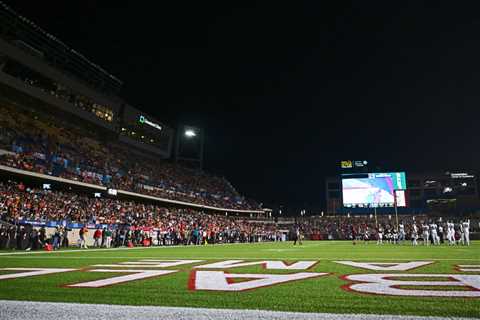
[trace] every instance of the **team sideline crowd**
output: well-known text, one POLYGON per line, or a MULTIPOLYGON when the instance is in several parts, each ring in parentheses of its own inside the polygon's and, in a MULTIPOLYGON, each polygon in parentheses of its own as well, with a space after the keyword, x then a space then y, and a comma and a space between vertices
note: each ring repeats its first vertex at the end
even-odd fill
POLYGON ((386 243, 400 244, 410 240, 412 245, 470 244, 470 231, 477 227, 478 221, 471 225, 470 219, 457 220, 437 218, 402 216, 397 226, 390 216, 380 216, 376 219, 365 217, 311 217, 294 220, 282 219, 275 221, 271 219, 257 219, 251 217, 209 213, 187 208, 163 207, 158 205, 110 198, 97 198, 71 192, 46 190, 28 187, 22 183, 11 181, 0 184, 0 220, 4 222, 0 227, 0 249, 32 250, 39 249, 50 243, 53 249, 77 245, 87 249, 87 237, 93 237, 93 247, 108 247, 151 245, 200 245, 222 243, 273 241, 292 241, 300 243, 302 239, 349 239, 356 243, 374 241, 379 245, 386 243), (78 238, 75 243, 69 243, 69 234, 73 230, 68 226, 72 223, 77 223, 78 238), (58 222, 53 232, 44 226, 50 221, 58 222), (32 225, 32 220, 41 224, 32 225))

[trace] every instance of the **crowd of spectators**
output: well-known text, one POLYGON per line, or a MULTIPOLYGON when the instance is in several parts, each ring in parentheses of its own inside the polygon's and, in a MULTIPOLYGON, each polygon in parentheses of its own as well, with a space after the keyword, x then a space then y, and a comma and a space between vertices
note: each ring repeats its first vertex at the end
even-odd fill
POLYGON ((119 143, 108 141, 102 142, 102 138, 70 123, 65 123, 60 119, 30 111, 20 111, 11 106, 0 106, 0 148, 8 152, 0 152, 0 164, 22 169, 117 189, 141 193, 169 199, 210 206, 232 209, 252 210, 259 209, 258 204, 241 196, 226 179, 188 168, 163 160, 154 159, 134 153, 119 143))
MULTIPOLYGON (((153 204, 106 197, 100 198, 69 191, 54 191, 28 187, 22 183, 10 181, 0 183, 0 248, 37 249, 50 242, 56 249, 69 246, 68 238, 69 226, 76 223, 78 227, 87 227, 97 235, 95 245, 104 247, 134 245, 177 245, 187 245, 288 240, 297 229, 306 239, 319 240, 341 240, 364 239, 376 240, 380 228, 386 235, 398 232, 397 220, 393 215, 363 216, 317 216, 274 220, 270 218, 255 219, 254 217, 223 214, 213 214, 187 208, 165 207, 153 204), (53 221, 57 223, 54 233, 47 234, 44 226, 53 221)), ((422 224, 435 223, 444 229, 447 221, 459 222, 462 218, 401 215, 398 219, 398 223, 403 224, 407 240, 409 240, 414 223, 420 231, 422 224)), ((479 219, 472 216, 470 227, 472 233, 480 229, 479 219)))
POLYGON ((191 209, 167 208, 156 205, 109 198, 97 198, 70 192, 53 191, 26 187, 23 183, 6 182, 0 184, 0 220, 6 222, 0 229, 0 248, 23 247, 32 242, 44 244, 47 240, 44 231, 29 227, 27 221, 43 222, 54 221, 59 222, 58 238, 55 242, 51 239, 55 246, 68 245, 65 241, 68 230, 67 226, 72 223, 77 223, 85 225, 107 225, 106 232, 111 232, 112 246, 122 246, 130 242, 134 245, 141 244, 145 240, 161 245, 198 244, 212 243, 272 241, 277 239, 277 230, 274 224, 249 222, 248 218, 221 214, 209 214, 191 209), (22 239, 17 244, 17 236, 22 239))
MULTIPOLYGON (((451 221, 458 225, 464 218, 458 216, 452 217, 447 216, 441 217, 422 215, 399 215, 398 219, 393 215, 377 215, 377 218, 373 215, 365 215, 361 216, 315 216, 298 219, 296 223, 303 233, 307 235, 312 239, 325 240, 350 240, 356 238, 362 238, 377 239, 377 235, 379 228, 386 234, 398 232, 398 224, 403 224, 407 240, 412 235, 413 225, 416 225, 418 230, 421 230, 422 224, 428 224, 435 223, 446 230, 446 225, 447 221, 451 221)), ((471 232, 480 229, 480 219, 472 217, 471 232)), ((283 228, 280 224, 278 228, 283 228)))

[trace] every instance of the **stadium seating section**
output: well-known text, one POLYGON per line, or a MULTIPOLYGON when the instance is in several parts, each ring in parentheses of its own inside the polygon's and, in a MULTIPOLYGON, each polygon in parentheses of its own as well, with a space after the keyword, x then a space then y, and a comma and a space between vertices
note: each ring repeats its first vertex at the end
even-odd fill
POLYGON ((175 200, 198 204, 230 209, 252 210, 260 208, 258 204, 241 196, 228 181, 221 177, 214 176, 201 171, 183 167, 165 160, 159 160, 133 153, 119 143, 102 141, 98 134, 58 118, 32 110, 20 110, 7 104, 0 106, 0 149, 12 152, 0 156, 0 164, 12 167, 70 179, 83 182, 175 200))

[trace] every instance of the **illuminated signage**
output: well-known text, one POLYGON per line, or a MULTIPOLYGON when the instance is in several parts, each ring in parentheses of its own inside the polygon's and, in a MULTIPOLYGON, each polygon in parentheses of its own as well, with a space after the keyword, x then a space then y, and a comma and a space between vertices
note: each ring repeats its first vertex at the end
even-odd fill
POLYGON ((354 161, 355 168, 356 167, 363 167, 367 166, 368 162, 365 160, 359 161, 358 160, 354 161))
POLYGON ((160 125, 149 120, 144 116, 139 116, 139 123, 144 124, 150 125, 151 126, 159 130, 162 130, 162 127, 160 125))
POLYGON ((395 190, 395 202, 397 207, 406 207, 407 205, 406 197, 405 192, 404 190, 395 190))
POLYGON ((451 178, 474 178, 474 175, 473 175, 466 173, 451 173, 451 178))
POLYGON ((347 160, 345 161, 341 161, 341 168, 345 169, 348 168, 352 168, 353 166, 353 164, 351 160, 347 160))

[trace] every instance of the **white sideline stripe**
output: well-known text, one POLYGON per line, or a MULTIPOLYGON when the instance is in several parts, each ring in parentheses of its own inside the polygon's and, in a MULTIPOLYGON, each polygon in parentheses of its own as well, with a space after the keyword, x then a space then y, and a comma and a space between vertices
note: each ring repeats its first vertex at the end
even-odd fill
POLYGON ((253 310, 223 309, 192 308, 172 307, 140 306, 109 305, 93 304, 63 303, 17 301, 0 300, 0 319, 22 320, 34 317, 37 320, 49 320, 53 319, 60 320, 86 320, 103 319, 126 320, 134 319, 139 320, 155 319, 170 320, 210 320, 214 319, 229 320, 237 319, 242 320, 258 319, 269 320, 339 320, 343 319, 364 320, 453 320, 471 320, 475 318, 430 317, 391 315, 359 314, 306 313, 253 310))
MULTIPOLYGON (((42 250, 36 251, 9 252, 4 252, 0 253, 0 256, 19 255, 47 254, 66 253, 74 253, 83 252, 81 253, 101 251, 106 252, 124 250, 158 249, 177 248, 187 248, 193 246, 177 245, 171 246, 162 246, 140 247, 134 247, 130 248, 126 247, 116 248, 106 248, 74 249, 68 250, 46 251, 42 250)), ((242 245, 245 243, 228 243, 224 244, 217 244, 214 246, 225 246, 242 245)), ((201 245, 196 247, 202 247, 201 245)))
MULTIPOLYGON (((140 247, 126 248, 128 247, 114 248, 100 248, 80 249, 68 250, 46 251, 42 250, 36 251, 8 252, 0 252, 0 256, 21 255, 49 254, 64 253, 92 252, 101 251, 105 252, 125 250, 159 249, 178 248, 192 248, 194 246, 176 245, 171 246, 162 246, 140 247)), ((326 241, 322 243, 306 243, 302 248, 298 247, 297 248, 289 247, 286 249, 292 249, 299 250, 306 248, 320 246, 335 246, 336 248, 341 247, 352 247, 352 244, 342 244, 348 241, 326 241)), ((199 248, 212 248, 216 246, 230 246, 253 245, 268 245, 277 244, 274 242, 258 242, 254 243, 228 243, 205 246, 196 246, 199 248)), ((468 261, 475 261, 479 259, 442 259, 446 261, 459 261, 463 260, 468 261)), ((410 258, 408 259, 382 259, 385 260, 413 260, 410 258)), ((435 247, 436 249, 449 248, 447 245, 442 247, 435 247)), ((331 260, 340 260, 340 258, 328 258, 331 260)), ((311 259, 312 257, 308 258, 297 258, 300 259, 311 259)), ((392 249, 398 246, 391 245, 392 249)), ((356 260, 354 257, 349 260, 356 260)), ((431 260, 441 260, 432 258, 431 260)), ((464 248, 458 247, 466 251, 464 248)), ((261 250, 266 252, 266 249, 261 250)), ((382 260, 380 259, 374 258, 377 260, 382 260)), ((282 244, 288 244, 288 242, 282 244)), ((388 246, 384 246, 385 249, 388 246)), ((422 248, 423 246, 418 247, 422 248)))
MULTIPOLYGON (((341 259, 338 257, 321 257, 323 258, 310 257, 237 257, 221 256, 215 257, 201 257, 189 255, 181 256, 138 256, 132 255, 130 256, 107 256, 75 257, 75 259, 94 259, 98 260, 121 259, 128 259, 132 260, 145 259, 174 259, 179 260, 190 259, 213 260, 225 260, 229 259, 250 260, 270 260, 274 261, 279 260, 279 261, 292 260, 305 260, 328 261, 332 262, 341 259)), ((415 259, 411 258, 407 259, 403 258, 374 258, 341 257, 344 259, 359 262, 365 262, 374 260, 379 261, 390 261, 394 262, 405 261, 426 261, 428 260, 420 259, 415 259)), ((58 256, 3 256, 2 259, 6 258, 19 259, 72 259, 72 257, 58 256)), ((452 259, 448 258, 442 259, 429 258, 428 261, 479 261, 480 259, 470 258, 462 258, 452 259)), ((127 267, 129 265, 123 265, 123 267, 127 267)))

